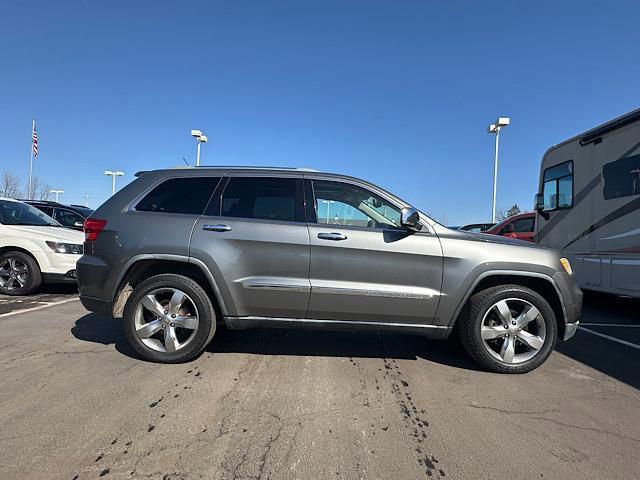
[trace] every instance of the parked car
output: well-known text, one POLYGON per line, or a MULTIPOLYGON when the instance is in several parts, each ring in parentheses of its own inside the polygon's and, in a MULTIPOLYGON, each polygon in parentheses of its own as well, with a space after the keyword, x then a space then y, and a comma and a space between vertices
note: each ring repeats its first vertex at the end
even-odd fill
POLYGON ((148 171, 113 196, 85 221, 85 253, 78 262, 78 278, 81 302, 90 311, 122 319, 126 338, 136 352, 147 360, 169 363, 186 362, 197 356, 212 339, 219 323, 231 329, 271 326, 286 327, 302 326, 419 333, 438 340, 448 337, 457 325, 465 349, 483 366, 497 372, 524 373, 542 364, 553 349, 557 338, 570 339, 577 329, 582 295, 572 276, 569 263, 555 251, 501 237, 449 230, 396 196, 368 182, 346 176, 293 169, 235 168, 192 168, 148 171))
POLYGON ((7 295, 26 295, 36 290, 43 283, 75 282, 76 263, 83 251, 83 234, 63 227, 56 221, 41 211, 23 202, 6 198, 0 198, 0 293, 7 295))
POLYGON ((473 224, 469 224, 458 228, 460 230, 472 232, 477 233, 484 232, 492 228, 495 224, 496 223, 477 223, 473 224))
POLYGON ((93 210, 87 207, 79 205, 64 205, 53 201, 21 200, 42 211, 65 227, 81 231, 83 230, 84 220, 92 214, 93 210))
POLYGON ((534 240, 535 214, 536 213, 531 212, 515 215, 497 224, 483 233, 499 235, 506 237, 533 242, 534 240))

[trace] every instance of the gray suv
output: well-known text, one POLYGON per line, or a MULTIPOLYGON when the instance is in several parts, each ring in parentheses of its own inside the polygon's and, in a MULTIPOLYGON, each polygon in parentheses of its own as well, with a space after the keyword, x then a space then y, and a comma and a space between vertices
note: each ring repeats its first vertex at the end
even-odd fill
POLYGON ((127 339, 138 354, 146 360, 170 363, 189 361, 201 353, 221 325, 231 329, 272 326, 359 329, 415 333, 442 340, 457 330, 467 352, 484 367, 497 372, 522 373, 538 367, 551 354, 558 337, 567 340, 576 332, 583 296, 573 277, 570 264, 555 251, 512 239, 447 229, 387 191, 356 178, 301 169, 201 167, 141 172, 137 179, 108 200, 85 222, 85 253, 76 265, 81 301, 87 309, 122 320, 127 339))

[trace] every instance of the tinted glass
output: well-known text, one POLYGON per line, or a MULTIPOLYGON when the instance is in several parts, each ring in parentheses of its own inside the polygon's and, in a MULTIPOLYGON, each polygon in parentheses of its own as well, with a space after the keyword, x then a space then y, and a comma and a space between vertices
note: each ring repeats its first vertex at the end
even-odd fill
POLYGON ((313 185, 317 218, 317 223, 374 228, 399 227, 401 223, 401 210, 377 195, 360 187, 340 182, 314 180, 313 185))
POLYGON ((30 205, 21 202, 0 200, 0 223, 7 225, 21 225, 44 226, 61 226, 53 219, 40 210, 30 205))
POLYGON ((637 155, 629 157, 623 158, 607 164, 603 167, 603 172, 604 186, 603 191, 604 199, 609 199, 625 197, 640 194, 640 155, 637 155))
POLYGON ((53 209, 52 207, 42 206, 35 206, 35 207, 43 212, 47 215, 51 217, 53 217, 53 209))
POLYGON ((573 174, 572 162, 566 162, 549 168, 545 170, 544 175, 544 181, 555 179, 569 175, 573 174))
POLYGON ((191 214, 198 215, 202 214, 221 177, 188 177, 170 179, 160 184, 156 187, 140 201, 136 207, 137 211, 191 214))
POLYGON ((76 223, 84 224, 84 218, 78 214, 72 211, 58 208, 57 207, 54 213, 54 218, 61 224, 66 227, 76 227, 76 223))
POLYGON ((293 178, 253 177, 231 177, 222 196, 222 216, 277 221, 297 221, 304 222, 304 206, 302 184, 302 180, 293 178))
POLYGON ((572 207, 573 195, 573 161, 568 161, 545 170, 543 176, 544 181, 543 188, 544 210, 552 210, 572 207))
POLYGON ((529 233, 534 231, 534 226, 535 218, 525 218, 521 219, 518 219, 512 222, 513 226, 515 232, 522 233, 529 233))
POLYGON ((544 210, 552 210, 557 208, 557 183, 555 180, 544 182, 543 192, 544 202, 544 210))

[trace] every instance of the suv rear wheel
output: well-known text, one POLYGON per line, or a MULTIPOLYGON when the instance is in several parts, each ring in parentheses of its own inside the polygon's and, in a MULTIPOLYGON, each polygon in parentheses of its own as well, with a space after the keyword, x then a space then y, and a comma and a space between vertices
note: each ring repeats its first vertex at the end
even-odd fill
POLYGON ((504 285, 487 289, 476 294, 470 299, 465 312, 460 320, 460 335, 464 348, 476 361, 489 370, 501 373, 523 373, 531 371, 543 363, 551 353, 557 341, 557 326, 554 312, 546 300, 538 293, 528 288, 516 285, 504 285))
POLYGON ((0 254, 0 293, 7 295, 26 295, 31 293, 37 289, 42 283, 42 277, 40 269, 36 261, 30 256, 22 252, 16 251, 0 254))
POLYGON ((179 363, 192 360, 202 352, 214 335, 216 322, 215 311, 207 294, 197 283, 188 277, 172 274, 163 274, 149 278, 135 287, 125 306, 123 316, 125 335, 129 343, 141 357, 147 360, 163 363, 179 363))

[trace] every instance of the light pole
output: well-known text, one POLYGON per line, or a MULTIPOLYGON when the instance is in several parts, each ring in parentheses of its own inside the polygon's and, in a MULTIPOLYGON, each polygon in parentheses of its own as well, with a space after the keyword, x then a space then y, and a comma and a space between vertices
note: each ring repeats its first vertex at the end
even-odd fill
POLYGON ((203 134, 204 133, 200 130, 193 130, 192 128, 191 132, 191 136, 195 137, 196 139, 197 145, 197 149, 196 166, 200 166, 200 151, 201 145, 202 143, 206 143, 208 140, 207 136, 203 134))
POLYGON ((329 216, 330 218, 329 212, 330 208, 330 204, 334 203, 334 201, 332 200, 322 200, 323 203, 327 204, 326 223, 329 224, 329 216))
POLYGON ((493 195, 492 210, 492 222, 495 223, 496 221, 496 202, 497 186, 498 164, 499 136, 501 128, 506 126, 510 124, 510 117, 499 117, 494 124, 491 124, 488 128, 488 133, 495 134, 495 144, 494 167, 493 195))
POLYGON ((122 171, 114 170, 116 171, 108 170, 107 170, 103 172, 105 175, 113 177, 112 178, 112 195, 114 195, 116 190, 116 177, 120 176, 124 176, 124 172, 122 171))
POLYGON ((59 198, 59 194, 64 194, 64 190, 60 190, 52 189, 51 188, 50 193, 55 194, 55 202, 58 202, 59 198))

